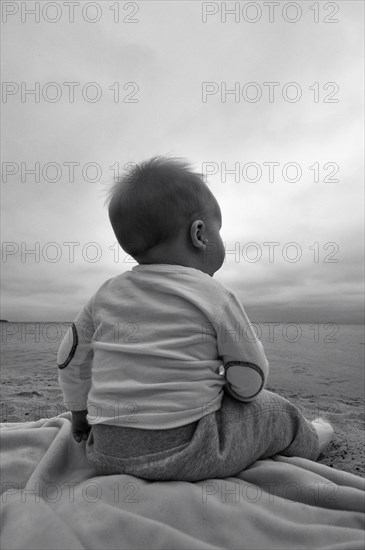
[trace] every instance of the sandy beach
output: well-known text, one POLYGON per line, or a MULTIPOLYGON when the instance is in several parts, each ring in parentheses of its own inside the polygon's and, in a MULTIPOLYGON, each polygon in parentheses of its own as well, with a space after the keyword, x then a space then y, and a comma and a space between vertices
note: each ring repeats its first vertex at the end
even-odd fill
MULTIPOLYGON (((262 339, 270 364, 269 382, 266 389, 281 394, 295 404, 310 421, 319 415, 331 423, 335 431, 334 439, 330 446, 319 458, 319 462, 335 468, 365 477, 364 412, 364 383, 363 360, 364 347, 360 327, 355 338, 353 329, 343 330, 338 342, 330 348, 320 341, 310 347, 308 342, 309 334, 296 344, 280 339, 270 342, 262 334, 262 339), (359 350, 354 354, 345 352, 354 349, 359 350)), ((24 422, 53 417, 66 410, 62 403, 62 393, 59 387, 57 378, 56 355, 59 342, 38 342, 36 346, 28 340, 27 345, 22 346, 6 342, 2 354, 3 362, 1 388, 1 422, 24 422)))

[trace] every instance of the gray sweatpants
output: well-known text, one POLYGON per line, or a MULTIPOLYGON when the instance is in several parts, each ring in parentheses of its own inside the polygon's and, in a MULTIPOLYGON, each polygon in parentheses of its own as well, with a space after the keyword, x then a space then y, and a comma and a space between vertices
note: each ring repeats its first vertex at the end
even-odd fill
POLYGON ((127 474, 149 480, 199 481, 209 478, 222 478, 236 475, 257 460, 270 457, 276 454, 287 456, 295 456, 316 460, 319 454, 318 436, 311 422, 304 417, 297 407, 279 395, 263 390, 254 400, 248 403, 240 402, 224 394, 220 409, 203 417, 194 423, 176 428, 164 430, 150 430, 104 425, 93 425, 86 446, 87 457, 97 467, 99 475, 114 474, 127 474))

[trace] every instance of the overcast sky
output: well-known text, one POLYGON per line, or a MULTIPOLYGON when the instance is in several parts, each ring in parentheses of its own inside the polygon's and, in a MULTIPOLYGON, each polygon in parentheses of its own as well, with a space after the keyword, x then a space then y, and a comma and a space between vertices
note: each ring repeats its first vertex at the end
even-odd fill
POLYGON ((3 22, 2 185, 2 318, 17 321, 72 320, 81 307, 105 280, 134 266, 117 246, 104 205, 105 193, 118 166, 121 174, 126 164, 158 155, 172 154, 189 159, 196 170, 208 172, 208 183, 221 205, 223 217, 222 237, 230 254, 215 277, 238 294, 253 321, 361 322, 363 318, 363 63, 363 2, 281 2, 279 6, 241 2, 237 14, 223 14, 224 2, 119 2, 97 2, 80 2, 72 8, 63 2, 40 3, 39 23, 24 7, 34 10, 35 2, 3 2, 3 22))

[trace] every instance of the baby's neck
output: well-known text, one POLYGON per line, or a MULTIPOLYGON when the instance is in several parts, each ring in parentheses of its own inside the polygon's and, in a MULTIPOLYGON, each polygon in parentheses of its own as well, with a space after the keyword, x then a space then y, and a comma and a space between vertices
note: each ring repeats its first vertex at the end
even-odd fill
POLYGON ((197 255, 188 252, 182 247, 174 243, 171 246, 167 245, 162 249, 155 247, 151 249, 142 257, 136 258, 139 264, 159 264, 178 265, 186 267, 190 267, 201 271, 207 273, 204 268, 206 265, 198 253, 197 255))

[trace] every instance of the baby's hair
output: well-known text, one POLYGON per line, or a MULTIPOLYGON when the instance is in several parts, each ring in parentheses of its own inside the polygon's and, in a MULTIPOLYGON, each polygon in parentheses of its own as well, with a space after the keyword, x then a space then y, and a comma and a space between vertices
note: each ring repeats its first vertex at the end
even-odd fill
POLYGON ((155 245, 172 241, 185 225, 188 230, 189 224, 197 216, 202 216, 216 205, 215 198, 204 181, 204 175, 194 172, 186 160, 179 158, 160 157, 156 156, 132 167, 125 175, 118 179, 109 191, 107 201, 110 221, 117 239, 121 247, 134 258, 140 258, 155 245))

